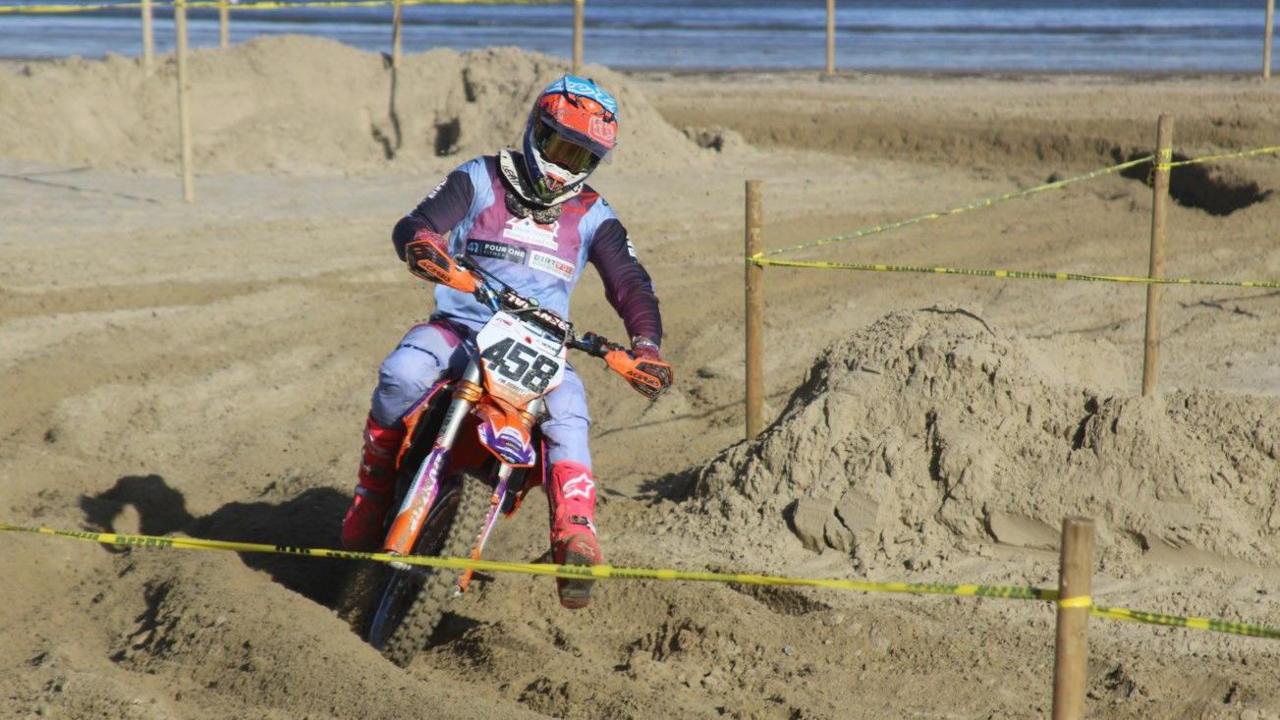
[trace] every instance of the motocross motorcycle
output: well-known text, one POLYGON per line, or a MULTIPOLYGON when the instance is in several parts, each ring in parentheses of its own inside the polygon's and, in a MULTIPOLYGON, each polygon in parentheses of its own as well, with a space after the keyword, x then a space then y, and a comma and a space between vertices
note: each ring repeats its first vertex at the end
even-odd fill
MULTIPOLYGON (((514 515, 528 491, 543 482, 546 470, 540 426, 545 414, 545 396, 562 383, 569 348, 599 358, 652 400, 670 383, 671 367, 665 363, 636 358, 625 348, 591 332, 578 336, 569 322, 517 292, 463 257, 454 258, 436 241, 427 238, 406 245, 410 270, 420 278, 472 294, 494 314, 475 336, 476 351, 460 377, 443 379, 405 416, 406 434, 397 459, 395 500, 387 516, 383 553, 479 558, 500 516, 514 515)), ((393 562, 371 570, 384 575, 366 611, 368 642, 396 664, 404 667, 423 649, 453 600, 467 591, 474 573, 393 562)))

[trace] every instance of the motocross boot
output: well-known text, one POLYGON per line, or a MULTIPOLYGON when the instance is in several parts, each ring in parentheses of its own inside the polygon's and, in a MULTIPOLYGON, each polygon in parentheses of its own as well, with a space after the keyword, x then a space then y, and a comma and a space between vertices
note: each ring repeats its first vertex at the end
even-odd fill
POLYGON ((375 549, 382 539, 385 518, 393 497, 396 458, 405 434, 405 429, 381 426, 370 416, 366 423, 361 461, 358 472, 358 481, 352 502, 342 522, 341 540, 344 548, 354 551, 369 551, 375 549))
MULTIPOLYGON (((550 539, 554 563, 564 565, 597 565, 603 562, 602 552, 597 539, 594 518, 596 491, 595 482, 590 469, 579 463, 564 461, 553 464, 549 485, 546 489, 551 518, 550 539)), ((561 605, 568 609, 583 609, 589 604, 593 580, 557 578, 557 589, 561 605)))

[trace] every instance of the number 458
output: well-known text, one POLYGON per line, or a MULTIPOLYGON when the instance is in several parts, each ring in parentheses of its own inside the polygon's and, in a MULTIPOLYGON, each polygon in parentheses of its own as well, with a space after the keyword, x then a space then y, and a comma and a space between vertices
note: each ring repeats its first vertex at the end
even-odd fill
POLYGON ((510 338, 505 338, 486 348, 481 355, 502 377, 517 383, 531 392, 540 393, 544 391, 551 380, 560 369, 559 363, 529 347, 510 338))

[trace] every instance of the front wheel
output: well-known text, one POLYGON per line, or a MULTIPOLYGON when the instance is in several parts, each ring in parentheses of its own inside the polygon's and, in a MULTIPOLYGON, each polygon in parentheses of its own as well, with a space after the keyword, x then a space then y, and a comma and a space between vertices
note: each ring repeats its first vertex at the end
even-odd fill
MULTIPOLYGON (((407 667, 419 651, 424 648, 457 593, 458 581, 464 571, 411 565, 407 571, 387 567, 387 578, 369 627, 368 642, 399 667, 407 667)), ((471 473, 464 472, 447 482, 429 515, 423 532, 413 550, 414 555, 468 557, 487 516, 491 494, 485 484, 471 473)))

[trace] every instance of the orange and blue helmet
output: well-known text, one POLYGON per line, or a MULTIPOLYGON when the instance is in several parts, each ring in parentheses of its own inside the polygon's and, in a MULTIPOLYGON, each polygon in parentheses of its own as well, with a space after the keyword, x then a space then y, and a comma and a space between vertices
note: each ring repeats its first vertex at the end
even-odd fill
POLYGON ((616 145, 618 120, 616 99, 592 80, 572 75, 565 75, 550 84, 535 101, 528 120, 523 143, 523 160, 535 199, 552 205, 576 191, 601 161, 609 155, 616 145))

